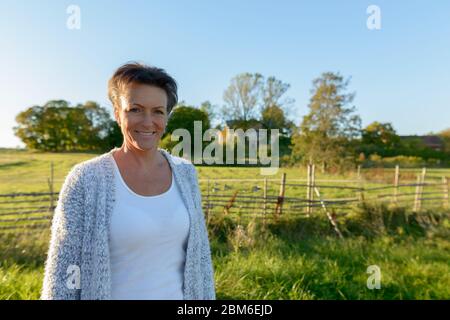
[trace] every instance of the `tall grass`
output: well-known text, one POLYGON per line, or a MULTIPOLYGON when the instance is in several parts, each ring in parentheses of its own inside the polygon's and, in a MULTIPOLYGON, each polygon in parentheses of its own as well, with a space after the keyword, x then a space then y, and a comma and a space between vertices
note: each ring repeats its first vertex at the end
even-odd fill
POLYGON ((386 213, 386 208, 379 206, 366 206, 361 208, 345 221, 339 224, 344 231, 345 239, 338 239, 332 232, 327 221, 319 217, 300 219, 284 223, 268 224, 264 227, 260 223, 253 221, 246 226, 236 225, 226 217, 220 217, 211 221, 210 226, 218 295, 220 299, 450 299, 450 263, 449 225, 448 214, 425 213, 432 219, 427 222, 422 221, 418 223, 419 218, 399 209, 395 211, 386 213), (367 268, 372 265, 377 265, 381 270, 381 289, 368 289, 367 284, 368 277, 367 268), (368 215, 372 216, 372 220, 366 220, 368 215), (392 218, 383 220, 386 215, 392 218))
POLYGON ((41 233, 39 231, 32 234, 25 235, 9 233, 0 235, 0 300, 9 299, 39 299, 43 278, 44 264, 46 256, 49 239, 49 233, 47 230, 41 233))
MULTIPOLYGON (((253 220, 244 225, 224 215, 214 215, 208 223, 215 273, 217 299, 450 299, 450 226, 448 213, 427 212, 422 219, 403 210, 391 211, 381 206, 361 207, 339 225, 345 235, 345 239, 337 239, 327 220, 320 216, 275 222, 268 221, 264 224, 259 220, 253 220), (369 275, 366 271, 369 265, 378 265, 381 270, 381 289, 368 289, 366 283, 369 275)), ((48 242, 48 233, 24 235, 0 235, 0 299, 38 299, 43 277, 43 269, 48 242)))
MULTIPOLYGON (((365 205, 348 212, 349 214, 338 218, 339 227, 344 235, 344 239, 338 239, 321 211, 317 209, 310 218, 300 217, 275 223, 268 221, 263 225, 260 220, 245 222, 217 213, 212 214, 208 226, 210 235, 218 298, 239 299, 450 299, 450 232, 449 213, 435 209, 414 214, 403 208, 389 207, 378 205, 365 205), (366 283, 369 276, 366 272, 369 265, 378 265, 381 270, 381 289, 368 290, 366 283)), ((38 299, 42 283, 44 266, 49 238, 48 229, 41 234, 0 234, 0 299, 38 299)), ((35 153, 26 151, 0 150, 0 193, 48 191, 47 181, 51 161, 55 164, 55 190, 59 190, 65 176, 73 165, 96 155, 94 154, 67 154, 35 153)), ((212 184, 215 178, 261 178, 258 168, 228 168, 198 167, 199 178, 210 178, 212 184)), ((382 178, 391 184, 393 176, 391 168, 380 171, 368 170, 363 172, 365 177, 377 180, 382 178)), ((282 168, 274 178, 278 178, 286 171, 288 178, 306 178, 305 168, 282 168)), ((304 196, 305 189, 292 187, 287 190, 286 196, 304 196)), ((427 174, 437 178, 448 174, 448 170, 431 169, 427 174)), ((340 193, 323 190, 322 197, 339 197, 340 193)), ((269 183, 268 195, 277 195, 278 187, 269 183)), ((402 180, 415 178, 416 171, 408 176, 403 172, 402 180)), ((344 176, 334 175, 332 179, 352 177, 353 172, 344 176)), ((317 179, 331 177, 317 172, 317 179)))

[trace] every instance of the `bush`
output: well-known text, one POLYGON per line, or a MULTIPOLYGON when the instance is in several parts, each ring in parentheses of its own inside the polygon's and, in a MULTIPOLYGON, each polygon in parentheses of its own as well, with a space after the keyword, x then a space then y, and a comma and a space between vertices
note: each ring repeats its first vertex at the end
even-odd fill
POLYGON ((362 236, 368 238, 387 235, 394 236, 404 235, 418 237, 423 237, 436 226, 440 224, 444 224, 448 219, 448 214, 442 213, 435 211, 426 211, 418 213, 412 213, 403 207, 389 207, 384 204, 363 204, 356 208, 356 210, 344 220, 341 224, 345 236, 362 236))
POLYGON ((363 165, 366 167, 387 167, 392 168, 398 165, 404 168, 431 167, 440 167, 446 163, 438 159, 428 159, 426 160, 420 157, 412 156, 403 156, 403 155, 392 157, 386 157, 382 158, 382 157, 376 154, 370 155, 368 160, 363 160, 363 165))

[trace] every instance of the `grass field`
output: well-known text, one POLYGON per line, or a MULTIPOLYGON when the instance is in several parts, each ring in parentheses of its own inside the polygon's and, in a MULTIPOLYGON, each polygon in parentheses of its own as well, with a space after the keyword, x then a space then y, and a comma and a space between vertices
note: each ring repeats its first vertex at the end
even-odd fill
MULTIPOLYGON (((50 167, 52 162, 54 166, 55 189, 58 190, 71 167, 80 162, 97 156, 97 154, 85 153, 44 153, 25 151, 19 151, 11 149, 0 149, 0 193, 25 192, 43 192, 48 191, 47 180, 50 176, 50 167)), ((282 173, 286 173, 288 178, 301 179, 306 179, 306 168, 281 168, 276 175, 270 176, 261 176, 259 168, 231 168, 199 166, 197 168, 200 179, 235 178, 245 179, 266 178, 280 180, 282 173)), ((394 175, 394 169, 388 168, 383 169, 377 169, 363 170, 363 176, 370 180, 383 181, 392 183, 394 175)), ((317 168, 316 173, 316 179, 356 179, 356 171, 344 174, 322 174, 317 168)), ((439 169, 433 168, 427 170, 427 178, 434 179, 439 179, 443 176, 450 176, 450 169, 439 169)), ((421 171, 421 167, 416 169, 406 169, 401 171, 400 179, 410 181, 415 181, 417 174, 421 171)))
MULTIPOLYGON (((338 223, 346 238, 337 240, 324 216, 318 212, 310 218, 303 217, 275 224, 270 222, 264 227, 257 222, 239 226, 235 220, 217 214, 210 220, 209 227, 218 299, 450 299, 450 232, 449 213, 441 208, 426 210, 418 215, 412 214, 409 209, 394 209, 378 205, 365 208, 357 208, 338 223), (366 283, 369 276, 366 268, 371 265, 378 265, 381 271, 381 289, 368 289, 366 283)), ((42 281, 43 268, 48 242, 48 230, 40 234, 18 235, 13 233, 0 235, 0 299, 38 299, 42 281)), ((50 173, 50 163, 54 162, 55 190, 59 190, 65 176, 73 165, 96 155, 94 154, 69 154, 35 153, 11 150, 0 150, 0 193, 48 191, 47 180, 50 173)), ((219 178, 261 178, 258 168, 230 168, 198 167, 199 178, 213 180, 219 178)), ((392 180, 392 169, 363 171, 363 175, 369 180, 392 180)), ((305 179, 306 171, 300 168, 281 169, 274 178, 278 180, 283 172, 287 173, 288 178, 305 179)), ((355 173, 323 175, 319 172, 316 179, 355 179, 355 173)), ((428 176, 439 178, 444 175, 450 176, 450 170, 434 169, 428 171, 428 176)), ((402 178, 413 180, 420 169, 402 172, 402 178)), ((289 189, 292 195, 304 195, 304 189, 289 189)), ((278 190, 275 183, 268 191, 275 195, 278 190)))

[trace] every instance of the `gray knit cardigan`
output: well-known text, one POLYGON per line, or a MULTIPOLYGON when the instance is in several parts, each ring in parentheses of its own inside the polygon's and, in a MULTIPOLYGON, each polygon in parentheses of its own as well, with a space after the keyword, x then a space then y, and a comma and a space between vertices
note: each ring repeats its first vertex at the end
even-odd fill
MULTIPOLYGON (((74 166, 66 178, 61 190, 52 221, 51 238, 45 268, 41 299, 107 300, 111 299, 111 276, 109 242, 109 226, 115 198, 113 156, 114 149, 109 152, 74 166), (79 274, 78 280, 72 280, 79 274)), ((169 163, 189 214, 190 222, 185 264, 183 293, 186 300, 215 300, 214 276, 207 230, 203 214, 196 170, 192 163, 187 160, 171 155, 167 150, 157 148, 165 156, 169 163)))

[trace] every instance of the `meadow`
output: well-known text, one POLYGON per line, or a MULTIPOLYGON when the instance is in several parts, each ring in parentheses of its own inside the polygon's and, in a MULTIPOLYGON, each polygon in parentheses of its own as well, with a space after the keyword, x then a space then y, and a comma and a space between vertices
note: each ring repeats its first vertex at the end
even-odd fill
MULTIPOLYGON (((302 216, 263 224, 256 219, 243 223, 218 211, 211 215, 208 224, 215 272, 217 299, 450 299, 450 232, 449 211, 438 205, 424 208, 421 212, 413 213, 409 204, 405 207, 395 207, 379 203, 371 203, 364 206, 356 206, 348 210, 347 214, 338 220, 344 239, 337 238, 324 214, 318 209, 310 217, 302 216), (377 265, 381 271, 381 289, 369 289, 367 267, 377 265)), ((20 234, 12 232, 0 233, 0 299, 38 299, 41 286, 49 234, 48 230, 36 231, 32 233, 20 234)), ((50 163, 54 165, 54 189, 59 190, 66 175, 73 165, 97 155, 85 153, 40 153, 12 150, 0 150, 0 194, 23 192, 48 192, 47 180, 50 175, 50 163)), ((231 168, 198 166, 197 171, 201 182, 202 196, 205 197, 206 180, 213 186, 217 179, 263 179, 258 168, 231 168)), ((281 168, 275 176, 266 178, 275 180, 269 185, 268 193, 276 196, 282 172, 292 179, 306 179, 306 168, 281 168)), ((392 181, 393 169, 371 169, 361 171, 369 186, 392 181)), ((323 174, 317 171, 317 179, 338 181, 356 179, 356 172, 323 174)), ((450 171, 445 169, 429 169, 426 176, 436 180, 445 175, 450 176, 450 171)), ((413 181, 421 169, 402 171, 401 180, 413 181)), ((291 188, 286 189, 287 196, 304 196, 304 188, 291 188)), ((239 184, 249 192, 258 182, 249 181, 247 185, 239 184)), ((217 188, 224 192, 223 185, 236 186, 231 182, 217 182, 217 188)), ((340 194, 330 189, 325 196, 332 197, 340 194)))

